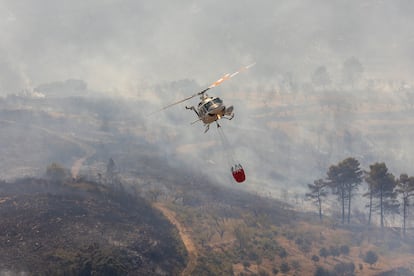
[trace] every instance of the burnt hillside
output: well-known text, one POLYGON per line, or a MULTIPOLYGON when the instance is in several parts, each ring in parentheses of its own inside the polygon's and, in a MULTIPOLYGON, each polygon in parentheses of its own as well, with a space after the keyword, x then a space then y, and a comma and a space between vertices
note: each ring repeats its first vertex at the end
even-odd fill
POLYGON ((186 261, 186 253, 174 227, 158 212, 151 207, 145 200, 130 196, 123 190, 112 190, 94 183, 80 182, 76 183, 58 184, 38 179, 22 179, 12 183, 0 182, 0 214, 2 221, 0 228, 0 262, 2 271, 25 272, 43 275, 175 275, 184 268, 186 261))

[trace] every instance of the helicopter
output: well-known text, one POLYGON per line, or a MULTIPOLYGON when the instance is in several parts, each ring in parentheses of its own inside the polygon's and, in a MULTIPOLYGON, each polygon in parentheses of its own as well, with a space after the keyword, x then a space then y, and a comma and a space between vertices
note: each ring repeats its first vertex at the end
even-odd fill
POLYGON ((217 120, 224 119, 232 120, 234 117, 234 106, 228 106, 224 105, 223 100, 218 97, 208 96, 207 91, 219 85, 223 82, 235 76, 241 72, 246 70, 255 65, 255 63, 250 64, 241 68, 237 71, 231 74, 226 74, 222 77, 203 90, 182 100, 175 102, 164 107, 158 111, 164 110, 175 105, 182 103, 195 97, 200 96, 200 101, 197 106, 185 106, 185 108, 189 110, 193 110, 196 114, 198 118, 197 120, 191 123, 192 124, 202 121, 205 125, 205 129, 204 134, 208 131, 211 123, 216 122, 217 127, 221 127, 217 120))

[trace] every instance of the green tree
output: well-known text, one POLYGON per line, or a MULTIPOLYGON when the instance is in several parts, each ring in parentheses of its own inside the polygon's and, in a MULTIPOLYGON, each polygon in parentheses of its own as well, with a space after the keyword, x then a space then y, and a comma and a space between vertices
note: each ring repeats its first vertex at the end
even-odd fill
POLYGON ((373 206, 371 201, 370 207, 379 210, 380 216, 380 220, 381 228, 384 228, 384 220, 386 212, 397 212, 399 205, 396 199, 397 193, 393 190, 396 186, 396 182, 395 178, 392 174, 388 172, 388 168, 386 167, 385 163, 376 163, 370 166, 370 170, 366 177, 366 182, 369 183, 369 187, 371 196, 372 197, 378 200, 378 204, 373 206))
POLYGON ((403 215, 403 235, 405 238, 406 234, 406 222, 408 214, 408 207, 410 203, 410 199, 414 194, 414 177, 410 177, 409 178, 407 174, 401 174, 398 180, 397 181, 397 186, 395 190, 402 197, 403 215))
POLYGON ((360 167, 359 161, 354 158, 350 157, 340 162, 338 165, 332 165, 327 172, 329 184, 331 186, 333 193, 337 195, 341 203, 341 207, 342 223, 345 223, 345 206, 347 202, 348 204, 347 208, 348 210, 347 220, 350 224, 351 200, 353 196, 354 191, 356 191, 362 182, 363 177, 363 173, 360 167))
POLYGON ((314 184, 308 184, 308 187, 310 191, 309 193, 306 193, 306 197, 314 203, 318 208, 320 221, 322 221, 322 198, 327 196, 327 193, 326 188, 327 184, 322 180, 324 179, 314 180, 314 184))
POLYGON ((339 200, 341 203, 341 209, 342 223, 344 223, 345 219, 345 195, 346 197, 345 189, 345 185, 343 175, 339 166, 340 165, 333 165, 331 166, 330 166, 327 173, 328 177, 329 186, 331 187, 333 194, 337 195, 339 200))
POLYGON ((348 204, 348 213, 347 220, 348 224, 350 223, 351 205, 351 200, 353 196, 354 191, 358 190, 358 188, 361 184, 363 179, 363 171, 361 170, 359 161, 354 158, 350 157, 341 162, 340 165, 343 171, 345 179, 345 186, 347 194, 348 204))
POLYGON ((365 171, 364 170, 365 178, 365 182, 367 183, 368 187, 368 192, 362 195, 369 198, 369 201, 367 205, 365 206, 369 208, 368 215, 368 225, 372 224, 371 223, 373 207, 373 201, 375 189, 375 181, 369 177, 370 173, 371 172, 365 171))

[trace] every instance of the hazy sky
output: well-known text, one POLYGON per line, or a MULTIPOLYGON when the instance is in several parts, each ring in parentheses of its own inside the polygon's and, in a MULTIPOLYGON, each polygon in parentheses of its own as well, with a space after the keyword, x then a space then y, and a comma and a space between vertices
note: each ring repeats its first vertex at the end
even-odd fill
POLYGON ((347 57, 354 56, 360 59, 368 74, 387 74, 406 77, 413 73, 414 19, 414 2, 409 0, 292 0, 288 1, 264 0, 255 1, 241 0, 220 1, 216 0, 195 1, 191 0, 173 1, 103 0, 61 1, 49 0, 0 0, 0 94, 37 85, 44 82, 57 81, 73 78, 84 79, 92 89, 136 94, 137 87, 144 82, 154 83, 165 80, 194 79, 201 83, 208 83, 221 74, 253 61, 258 63, 253 73, 255 81, 264 81, 282 72, 293 72, 305 80, 317 66, 325 65, 331 70, 338 70, 347 57))

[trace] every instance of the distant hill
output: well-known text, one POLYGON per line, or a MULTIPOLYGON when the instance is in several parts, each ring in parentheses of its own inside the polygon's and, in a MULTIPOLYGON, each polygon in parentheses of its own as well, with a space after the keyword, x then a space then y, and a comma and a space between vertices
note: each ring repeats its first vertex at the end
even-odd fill
POLYGON ((82 80, 73 79, 69 79, 65 81, 57 81, 55 82, 42 84, 36 87, 35 90, 43 94, 47 97, 64 97, 69 95, 72 96, 84 96, 88 91, 86 82, 82 80))

